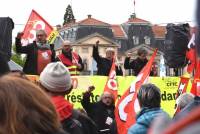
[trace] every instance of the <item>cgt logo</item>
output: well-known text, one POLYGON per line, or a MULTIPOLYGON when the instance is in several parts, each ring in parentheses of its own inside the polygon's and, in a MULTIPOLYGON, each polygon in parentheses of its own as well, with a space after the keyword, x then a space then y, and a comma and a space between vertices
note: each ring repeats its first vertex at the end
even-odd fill
POLYGON ((117 90, 117 85, 116 76, 116 72, 114 71, 113 70, 109 76, 109 79, 107 83, 108 88, 112 90, 117 90))

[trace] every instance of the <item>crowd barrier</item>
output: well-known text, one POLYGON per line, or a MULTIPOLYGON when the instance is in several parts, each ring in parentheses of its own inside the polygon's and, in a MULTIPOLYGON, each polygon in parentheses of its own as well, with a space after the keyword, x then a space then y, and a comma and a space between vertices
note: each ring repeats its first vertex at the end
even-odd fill
MULTIPOLYGON (((72 102, 75 108, 82 108, 80 102, 82 98, 82 93, 87 90, 88 86, 94 85, 97 88, 93 91, 93 95, 91 97, 91 101, 94 102, 98 101, 101 94, 102 94, 107 78, 106 76, 73 76, 72 78, 73 82, 73 86, 74 88, 70 94, 66 96, 66 100, 67 99, 71 102, 72 102)), ((165 78, 157 77, 150 77, 148 81, 149 82, 154 84, 160 88, 161 90, 161 96, 162 100, 161 105, 162 109, 168 113, 172 116, 174 114, 175 98, 175 97, 179 83, 180 78, 178 77, 163 77, 165 78)), ((124 76, 119 76, 117 77, 118 85, 118 91, 119 97, 127 90, 131 83, 136 77, 132 76, 128 76, 122 77, 124 76)), ((38 80, 38 76, 30 75, 27 76, 33 81, 37 81, 38 80)), ((189 90, 191 86, 191 82, 190 84, 189 82, 187 90, 189 90)))

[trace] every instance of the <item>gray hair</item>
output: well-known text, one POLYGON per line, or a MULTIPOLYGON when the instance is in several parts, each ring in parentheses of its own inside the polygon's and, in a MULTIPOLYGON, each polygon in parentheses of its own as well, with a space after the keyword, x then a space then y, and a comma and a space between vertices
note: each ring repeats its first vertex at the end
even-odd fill
POLYGON ((176 100, 177 107, 178 106, 181 108, 179 109, 183 109, 186 105, 194 100, 194 96, 190 93, 184 93, 180 95, 176 100))

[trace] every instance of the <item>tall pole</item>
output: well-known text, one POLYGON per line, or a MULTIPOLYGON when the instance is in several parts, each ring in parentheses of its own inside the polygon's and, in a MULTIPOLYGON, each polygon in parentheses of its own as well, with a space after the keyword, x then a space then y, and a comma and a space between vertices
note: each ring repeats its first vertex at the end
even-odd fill
POLYGON ((135 13, 135 0, 134 1, 134 15, 135 13))

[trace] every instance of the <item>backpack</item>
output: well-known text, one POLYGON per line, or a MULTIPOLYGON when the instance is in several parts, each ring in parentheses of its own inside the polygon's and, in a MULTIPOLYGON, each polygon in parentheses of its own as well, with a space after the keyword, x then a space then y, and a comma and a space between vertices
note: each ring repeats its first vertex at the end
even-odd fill
POLYGON ((164 56, 165 64, 171 68, 177 68, 184 67, 187 63, 186 54, 187 48, 188 50, 187 45, 189 41, 189 32, 190 34, 189 28, 189 24, 184 24, 178 25, 172 24, 168 24, 166 28, 167 30, 166 37, 165 35, 164 52, 164 56))

